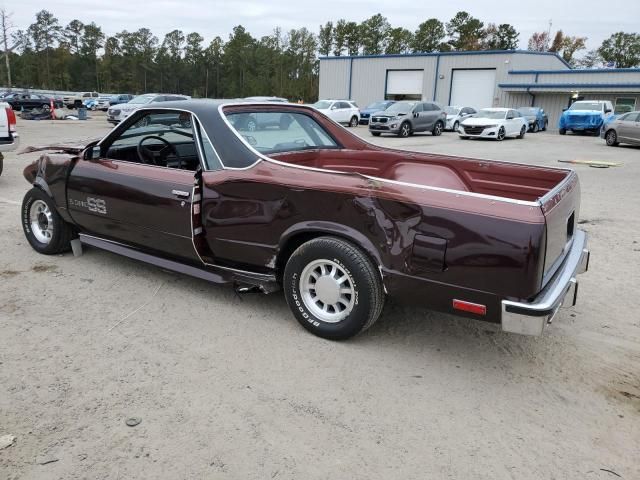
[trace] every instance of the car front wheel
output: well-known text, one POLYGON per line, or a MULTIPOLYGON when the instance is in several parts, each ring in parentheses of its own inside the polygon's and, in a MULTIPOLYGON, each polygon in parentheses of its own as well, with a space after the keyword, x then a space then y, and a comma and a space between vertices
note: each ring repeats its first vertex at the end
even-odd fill
POLYGON ((354 128, 358 126, 359 122, 358 118, 355 116, 353 116, 350 121, 349 124, 350 127, 354 128))
POLYGON ((500 127, 496 137, 497 140, 500 141, 504 140, 506 133, 504 127, 500 127))
POLYGON ((617 146, 618 144, 617 135, 615 131, 614 130, 610 130, 605 134, 606 145, 611 146, 617 146))
POLYGON ((43 190, 34 187, 25 194, 23 201, 21 214, 23 230, 30 245, 39 253, 50 255, 61 253, 70 250, 70 242, 74 234, 73 228, 60 217, 51 198, 43 190))
POLYGON ((380 274, 373 264, 361 249, 350 243, 334 237, 321 237, 303 244, 292 255, 286 264, 283 281, 286 300, 295 317, 302 326, 314 334, 326 339, 341 340, 349 338, 369 328, 381 314, 385 298, 380 274))
POLYGON ((405 138, 410 136, 411 134, 411 127, 409 123, 408 122, 404 122, 400 127, 398 134, 398 136, 405 138))

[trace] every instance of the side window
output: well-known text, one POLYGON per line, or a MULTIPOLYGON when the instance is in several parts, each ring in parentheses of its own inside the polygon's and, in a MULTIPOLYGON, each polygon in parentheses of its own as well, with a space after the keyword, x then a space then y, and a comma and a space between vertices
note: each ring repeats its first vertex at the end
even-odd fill
POLYGON ((632 122, 640 122, 640 113, 633 113, 628 115, 627 121, 632 122))
POLYGON ((227 115, 228 120, 240 135, 256 150, 267 155, 272 153, 329 148, 337 148, 338 144, 311 116, 300 113, 284 112, 255 112, 231 113, 227 115), (258 124, 262 128, 254 129, 249 126, 258 124))
POLYGON ((183 169, 195 171, 199 165, 199 158, 197 154, 191 117, 189 113, 173 111, 149 112, 136 118, 135 122, 122 131, 110 144, 104 145, 102 155, 111 159, 162 167, 183 169))
POLYGON ((208 136, 197 120, 195 125, 200 142, 201 149, 206 169, 209 170, 219 170, 223 169, 223 165, 208 136))
POLYGON ((154 103, 166 101, 166 97, 164 96, 157 96, 153 98, 153 100, 149 103, 154 103))
POLYGON ((417 103, 413 109, 413 113, 418 113, 424 111, 424 107, 422 103, 417 103))
POLYGON ((84 93, 82 96, 82 98, 88 98, 92 95, 89 93, 84 93))

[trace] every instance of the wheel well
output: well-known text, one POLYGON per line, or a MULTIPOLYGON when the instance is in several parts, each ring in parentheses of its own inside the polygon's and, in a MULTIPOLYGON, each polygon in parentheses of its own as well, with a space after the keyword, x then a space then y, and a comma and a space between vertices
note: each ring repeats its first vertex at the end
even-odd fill
POLYGON ((350 243, 359 248, 378 270, 380 263, 367 249, 360 247, 352 238, 331 232, 321 231, 312 231, 310 232, 301 232, 293 235, 287 240, 278 253, 276 261, 276 276, 278 281, 281 282, 287 262, 296 249, 305 243, 319 237, 333 237, 350 243))

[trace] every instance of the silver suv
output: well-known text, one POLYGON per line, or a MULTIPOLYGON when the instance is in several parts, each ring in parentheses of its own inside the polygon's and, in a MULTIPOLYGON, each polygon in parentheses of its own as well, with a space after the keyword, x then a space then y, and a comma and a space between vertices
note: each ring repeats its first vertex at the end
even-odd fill
POLYGON ((369 124, 369 131, 374 136, 379 136, 383 133, 390 133, 395 134, 401 137, 407 137, 416 132, 430 132, 435 136, 440 136, 445 127, 446 119, 446 114, 440 106, 434 102, 412 101, 401 101, 393 104, 383 111, 372 114, 369 124))

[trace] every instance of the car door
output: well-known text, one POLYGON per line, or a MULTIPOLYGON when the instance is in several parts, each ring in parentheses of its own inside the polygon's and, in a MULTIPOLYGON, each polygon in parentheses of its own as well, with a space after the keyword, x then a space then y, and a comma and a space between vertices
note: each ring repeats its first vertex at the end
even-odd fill
POLYGON ((617 125, 617 131, 619 140, 624 141, 636 142, 640 140, 640 132, 638 132, 639 125, 638 118, 640 114, 636 113, 630 113, 625 115, 616 121, 617 125))
POLYGON ((432 103, 426 102, 423 105, 424 110, 423 114, 425 118, 424 123, 424 131, 430 131, 434 128, 436 121, 442 118, 441 109, 436 105, 432 103))
MULTIPOLYGON (((144 126, 144 117, 151 114, 143 111, 134 114, 92 150, 88 158, 77 162, 70 174, 67 184, 67 196, 69 212, 74 221, 89 234, 157 252, 165 256, 178 257, 191 261, 200 260, 192 244, 191 204, 194 179, 199 161, 191 120, 188 127, 169 127, 159 122, 152 121, 144 126), (164 147, 168 148, 164 162, 161 154, 164 147), (176 162, 178 157, 174 151, 179 151, 180 161, 176 162)), ((160 112, 155 111, 152 117, 160 120, 162 115, 187 115, 190 121, 192 115, 173 111, 160 112)))
POLYGON ((628 135, 629 141, 635 144, 640 144, 640 111, 635 116, 635 120, 630 121, 630 131, 628 135))
POLYGON ((507 126, 506 131, 507 135, 512 135, 520 132, 520 130, 523 124, 522 119, 519 113, 514 110, 508 110, 506 120, 507 126))

